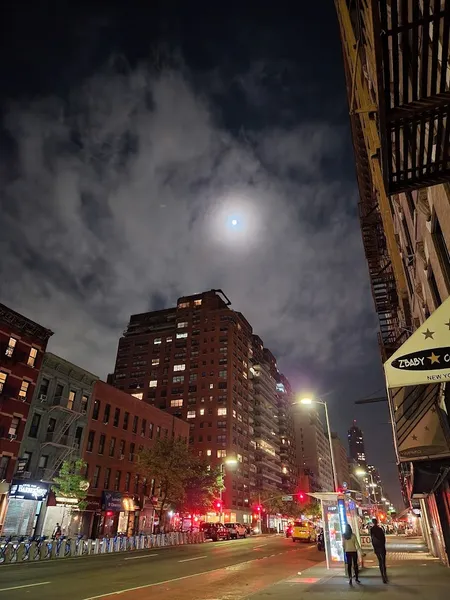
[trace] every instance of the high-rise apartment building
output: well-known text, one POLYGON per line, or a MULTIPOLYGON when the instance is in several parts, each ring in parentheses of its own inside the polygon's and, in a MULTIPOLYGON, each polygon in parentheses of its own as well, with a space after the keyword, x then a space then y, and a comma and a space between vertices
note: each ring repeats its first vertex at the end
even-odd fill
POLYGON ((114 385, 138 398, 187 421, 190 426, 189 440, 193 451, 208 459, 212 466, 223 465, 226 487, 223 496, 225 518, 250 522, 252 513, 252 498, 258 484, 282 486, 282 470, 277 382, 272 371, 262 341, 254 335, 251 326, 242 314, 230 308, 230 301, 219 289, 180 298, 176 307, 132 316, 125 332, 119 343, 114 374, 109 379, 114 385), (226 458, 237 458, 237 467, 225 466, 226 458))
MULTIPOLYGON (((449 46, 450 8, 447 2, 384 0, 335 0, 341 36, 352 134, 360 199, 359 213, 373 296, 380 326, 379 340, 382 359, 386 362, 416 329, 420 329, 427 318, 450 294, 450 140, 448 98, 450 89, 449 66, 449 46)), ((389 398, 396 452, 407 502, 415 502, 426 516, 422 522, 432 524, 424 529, 431 551, 448 563, 450 559, 450 526, 448 497, 450 493, 450 430, 448 416, 450 404, 447 392, 443 398, 441 384, 399 387, 389 398), (448 474, 438 479, 428 477, 430 472, 448 474), (441 439, 439 450, 434 447, 436 438, 441 439)))
POLYGON ((324 430, 324 426, 316 410, 306 410, 299 408, 294 412, 294 420, 296 447, 297 464, 302 473, 308 473, 309 482, 313 480, 318 489, 313 491, 334 491, 334 482, 329 441, 327 436, 324 430))
POLYGON ((350 474, 348 461, 348 457, 347 453, 346 448, 336 433, 332 432, 332 443, 334 459, 338 484, 342 488, 346 483, 346 487, 351 488, 350 481, 350 474))
POLYGON ((356 463, 363 469, 366 469, 367 465, 363 433, 361 429, 356 425, 356 420, 354 420, 352 425, 348 431, 348 439, 349 455, 352 460, 356 463))

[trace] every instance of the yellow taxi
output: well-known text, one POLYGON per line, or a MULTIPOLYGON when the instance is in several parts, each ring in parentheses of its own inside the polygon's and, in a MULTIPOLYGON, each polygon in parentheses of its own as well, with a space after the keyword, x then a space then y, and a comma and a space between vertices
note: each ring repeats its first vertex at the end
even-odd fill
POLYGON ((292 538, 293 542, 300 541, 311 542, 315 542, 317 537, 316 532, 314 526, 306 521, 296 521, 293 526, 292 533, 292 538))

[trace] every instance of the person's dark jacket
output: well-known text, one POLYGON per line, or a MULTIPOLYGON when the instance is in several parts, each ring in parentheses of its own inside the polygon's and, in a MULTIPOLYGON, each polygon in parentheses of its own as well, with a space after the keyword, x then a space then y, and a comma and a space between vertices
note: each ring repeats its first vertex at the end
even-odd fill
POLYGON ((373 547, 375 551, 380 550, 385 551, 386 547, 386 540, 384 531, 381 527, 377 525, 373 525, 370 531, 371 538, 373 547))

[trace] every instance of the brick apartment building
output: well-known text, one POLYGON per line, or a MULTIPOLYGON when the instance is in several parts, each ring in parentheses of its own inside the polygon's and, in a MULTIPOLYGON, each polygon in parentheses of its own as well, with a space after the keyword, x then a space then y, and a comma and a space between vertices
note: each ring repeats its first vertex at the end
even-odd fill
POLYGON ((52 332, 48 329, 34 322, 0 303, 0 533, 2 528, 4 517, 6 512, 9 489, 15 473, 23 467, 18 460, 20 446, 29 412, 30 403, 34 393, 44 352, 52 332))
POLYGON ((113 535, 118 532, 130 535, 138 533, 151 533, 158 494, 157 483, 154 479, 147 481, 139 471, 136 460, 137 454, 143 449, 151 447, 158 438, 167 436, 180 437, 187 440, 189 435, 189 425, 176 417, 101 381, 97 381, 94 385, 88 423, 88 432, 85 436, 82 455, 87 464, 87 478, 90 484, 84 529, 85 534, 94 536, 113 535))
MULTIPOLYGON (((264 357, 264 348, 262 342, 256 345, 251 326, 242 314, 231 309, 230 302, 220 289, 180 298, 176 307, 132 316, 127 328, 119 342, 114 374, 109 379, 114 385, 132 394, 139 399, 184 420, 189 423, 189 440, 194 452, 209 459, 212 466, 223 465, 226 488, 223 493, 224 518, 249 523, 252 515, 252 495, 257 486, 257 468, 263 472, 263 466, 257 467, 261 444, 256 434, 254 383, 262 369, 267 375, 273 400, 270 429, 276 429, 273 461, 278 471, 275 483, 282 490, 282 486, 277 407, 276 382, 264 357), (226 458, 237 459, 237 467, 226 467, 226 458)), ((295 466, 289 466, 289 472, 295 472, 295 466)), ((264 432, 266 437, 273 434, 264 432)))

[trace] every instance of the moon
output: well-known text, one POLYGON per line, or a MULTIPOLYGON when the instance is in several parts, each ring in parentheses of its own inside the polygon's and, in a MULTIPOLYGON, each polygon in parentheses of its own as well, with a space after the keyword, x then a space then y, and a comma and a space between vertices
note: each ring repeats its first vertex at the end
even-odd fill
POLYGON ((237 219, 232 219, 231 223, 233 225, 231 226, 236 226, 238 223, 237 219))

